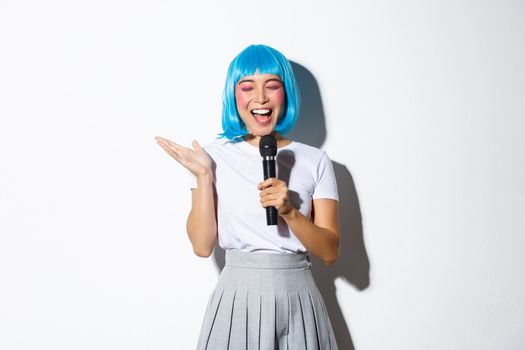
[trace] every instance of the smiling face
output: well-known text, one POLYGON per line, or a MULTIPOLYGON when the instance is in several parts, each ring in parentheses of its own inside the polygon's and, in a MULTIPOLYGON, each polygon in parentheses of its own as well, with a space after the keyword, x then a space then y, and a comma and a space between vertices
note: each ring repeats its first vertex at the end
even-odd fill
POLYGON ((255 73, 254 75, 246 76, 240 79, 235 87, 235 95, 237 111, 249 132, 257 136, 262 136, 267 135, 273 132, 279 118, 284 111, 285 93, 283 84, 278 75, 268 74, 261 74, 255 73))

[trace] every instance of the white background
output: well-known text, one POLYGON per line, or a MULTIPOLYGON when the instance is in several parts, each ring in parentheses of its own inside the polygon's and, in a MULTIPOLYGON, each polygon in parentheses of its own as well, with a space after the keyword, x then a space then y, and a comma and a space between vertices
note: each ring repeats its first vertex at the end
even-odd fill
POLYGON ((157 134, 188 145, 194 137, 206 145, 220 130, 221 97, 227 66, 237 53, 251 43, 265 43, 282 51, 298 69, 305 99, 304 117, 292 136, 326 150, 334 162, 342 197, 343 253, 339 262, 328 270, 316 264, 315 275, 326 299, 341 349, 479 349, 525 349, 525 183, 525 3, 521 1, 269 1, 12 1, 0 0, 0 350, 39 349, 193 349, 209 295, 215 283, 220 254, 205 260, 194 256, 184 230, 190 195, 187 173, 154 142, 157 134))

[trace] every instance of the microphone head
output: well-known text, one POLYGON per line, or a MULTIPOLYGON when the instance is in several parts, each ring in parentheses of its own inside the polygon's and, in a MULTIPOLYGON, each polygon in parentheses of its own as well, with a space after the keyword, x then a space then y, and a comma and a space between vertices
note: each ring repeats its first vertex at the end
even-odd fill
POLYGON ((263 136, 260 138, 259 147, 260 154, 262 157, 269 156, 276 156, 277 150, 277 142, 275 136, 271 134, 263 136))

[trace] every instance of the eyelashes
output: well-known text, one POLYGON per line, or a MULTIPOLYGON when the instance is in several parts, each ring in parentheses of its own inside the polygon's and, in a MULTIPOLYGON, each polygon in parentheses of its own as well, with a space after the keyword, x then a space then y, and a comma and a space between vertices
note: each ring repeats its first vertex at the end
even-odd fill
MULTIPOLYGON (((279 89, 283 86, 279 85, 270 85, 266 87, 266 89, 274 91, 279 89)), ((239 89, 244 92, 249 92, 255 89, 253 88, 255 87, 248 86, 244 86, 239 89)))

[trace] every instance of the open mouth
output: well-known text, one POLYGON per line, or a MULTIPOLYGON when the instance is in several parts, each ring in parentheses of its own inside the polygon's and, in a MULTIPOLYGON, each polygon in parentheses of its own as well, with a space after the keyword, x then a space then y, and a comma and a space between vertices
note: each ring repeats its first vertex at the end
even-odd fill
POLYGON ((271 119, 272 109, 264 108, 258 108, 260 109, 255 109, 251 110, 251 113, 254 117, 257 123, 262 125, 266 125, 270 123, 271 119))

